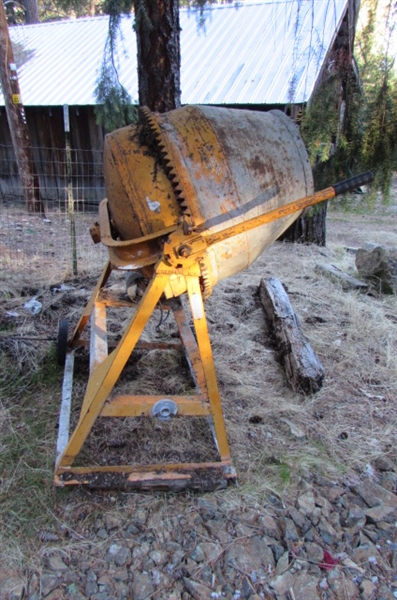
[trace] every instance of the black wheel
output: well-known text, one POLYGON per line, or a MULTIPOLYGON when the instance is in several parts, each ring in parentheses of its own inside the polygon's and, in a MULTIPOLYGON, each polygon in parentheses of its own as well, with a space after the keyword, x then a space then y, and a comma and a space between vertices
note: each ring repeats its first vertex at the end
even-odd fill
POLYGON ((57 361, 60 366, 64 366, 65 364, 67 350, 68 334, 69 323, 68 320, 61 320, 59 323, 57 341, 57 361))

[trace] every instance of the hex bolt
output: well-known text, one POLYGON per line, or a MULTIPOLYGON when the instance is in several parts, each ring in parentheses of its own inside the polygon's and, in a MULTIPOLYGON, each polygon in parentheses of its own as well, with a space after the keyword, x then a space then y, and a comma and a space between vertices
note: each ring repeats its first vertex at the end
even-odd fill
POLYGON ((178 248, 178 255, 181 257, 185 258, 189 257, 191 253, 191 249, 190 246, 186 245, 183 245, 178 248))

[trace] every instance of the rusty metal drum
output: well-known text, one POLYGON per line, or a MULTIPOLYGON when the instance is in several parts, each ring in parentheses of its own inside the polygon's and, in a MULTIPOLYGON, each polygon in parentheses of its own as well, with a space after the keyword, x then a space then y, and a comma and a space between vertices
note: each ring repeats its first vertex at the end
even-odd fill
MULTIPOLYGON (((161 242, 168 231, 182 222, 187 235, 195 230, 217 232, 314 193, 311 168, 305 147, 295 123, 281 111, 262 112, 202 106, 187 106, 161 115, 142 108, 139 124, 115 131, 105 137, 104 166, 107 203, 112 243, 111 259, 118 268, 135 269, 149 266, 157 261, 161 254, 161 242)), ((204 260, 208 287, 220 280, 235 274, 249 266, 300 214, 295 213, 208 247, 204 260)), ((102 235, 105 244, 109 238, 102 235)))

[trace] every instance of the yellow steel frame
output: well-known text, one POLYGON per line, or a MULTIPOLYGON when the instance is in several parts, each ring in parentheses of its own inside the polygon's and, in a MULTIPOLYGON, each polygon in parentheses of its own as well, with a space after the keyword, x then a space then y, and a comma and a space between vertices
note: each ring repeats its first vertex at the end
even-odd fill
POLYGON ((177 490, 189 487, 203 489, 223 487, 236 476, 232 466, 205 314, 199 278, 200 274, 199 265, 191 263, 185 268, 171 267, 160 260, 155 267, 154 274, 118 345, 111 353, 107 355, 106 326, 106 305, 101 303, 100 294, 112 270, 109 262, 105 267, 74 332, 70 345, 71 351, 82 343, 79 337, 91 317, 90 374, 78 422, 67 443, 57 460, 55 471, 55 484, 59 486, 78 484, 133 487, 146 489, 165 488, 177 490), (173 313, 178 327, 181 344, 186 353, 197 388, 197 394, 190 396, 170 396, 178 408, 178 417, 191 416, 204 416, 212 419, 214 435, 220 458, 219 462, 173 464, 137 465, 119 465, 78 467, 73 464, 98 417, 125 417, 150 416, 152 408, 163 396, 112 396, 113 388, 137 343, 148 320, 155 309, 171 276, 176 274, 185 276, 192 317, 196 335, 197 343, 190 329, 185 312, 180 303, 173 313))

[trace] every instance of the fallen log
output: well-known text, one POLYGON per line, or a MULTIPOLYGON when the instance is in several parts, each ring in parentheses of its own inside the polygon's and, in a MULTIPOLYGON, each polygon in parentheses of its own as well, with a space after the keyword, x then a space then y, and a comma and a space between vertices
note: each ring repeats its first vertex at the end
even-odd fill
POLYGON ((369 289, 369 284, 359 280, 340 270, 336 267, 332 265, 328 264, 317 264, 315 267, 315 272, 320 274, 330 279, 330 280, 341 284, 342 288, 345 290, 352 289, 356 290, 365 291, 369 289))
POLYGON ((267 279, 262 279, 260 283, 260 298, 279 353, 278 359, 284 367, 288 381, 295 392, 312 393, 316 392, 321 388, 325 373, 322 365, 304 334, 297 316, 293 310, 286 292, 280 281, 276 278, 272 277, 267 279))

